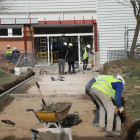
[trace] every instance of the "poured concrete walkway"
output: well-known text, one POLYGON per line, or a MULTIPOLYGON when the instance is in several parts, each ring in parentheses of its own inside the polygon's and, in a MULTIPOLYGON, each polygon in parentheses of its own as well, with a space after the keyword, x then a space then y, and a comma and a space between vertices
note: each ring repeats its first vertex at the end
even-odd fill
POLYGON ((18 88, 10 94, 39 94, 38 91, 37 86, 36 88, 35 82, 38 82, 40 84, 40 88, 42 92, 43 95, 84 95, 85 93, 85 85, 94 77, 98 75, 96 74, 77 74, 75 75, 69 75, 64 76, 66 81, 52 81, 51 78, 52 77, 56 78, 54 79, 60 78, 56 75, 48 75, 36 76, 31 80, 27 82, 20 87, 18 88))

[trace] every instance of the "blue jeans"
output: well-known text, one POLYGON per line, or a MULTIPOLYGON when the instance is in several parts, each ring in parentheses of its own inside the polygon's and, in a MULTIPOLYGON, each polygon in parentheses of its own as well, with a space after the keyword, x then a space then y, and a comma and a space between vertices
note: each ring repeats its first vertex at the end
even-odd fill
POLYGON ((68 70, 69 75, 71 72, 71 65, 73 69, 73 73, 75 73, 74 62, 68 62, 69 69, 68 70))

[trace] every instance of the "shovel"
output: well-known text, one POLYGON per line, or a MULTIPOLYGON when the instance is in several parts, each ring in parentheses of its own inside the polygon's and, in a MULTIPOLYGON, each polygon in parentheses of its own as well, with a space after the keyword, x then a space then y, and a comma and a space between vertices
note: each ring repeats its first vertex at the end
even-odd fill
POLYGON ((48 104, 47 106, 44 100, 40 89, 40 85, 36 82, 36 85, 38 89, 40 96, 42 100, 43 105, 46 107, 50 106, 48 104))
POLYGON ((47 130, 44 134, 44 132, 40 132, 34 129, 30 129, 19 125, 9 120, 1 120, 1 122, 15 126, 19 128, 21 128, 25 130, 33 132, 40 136, 39 139, 42 140, 57 140, 57 138, 52 132, 48 131, 47 130))

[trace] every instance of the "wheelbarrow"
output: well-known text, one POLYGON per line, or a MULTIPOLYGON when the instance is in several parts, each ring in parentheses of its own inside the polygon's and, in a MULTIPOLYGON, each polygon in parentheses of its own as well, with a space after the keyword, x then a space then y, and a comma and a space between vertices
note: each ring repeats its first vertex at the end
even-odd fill
MULTIPOLYGON (((72 140, 71 132, 71 128, 36 128, 35 130, 38 132, 43 132, 41 133, 45 132, 43 133, 48 132, 52 132, 49 134, 53 134, 57 139, 58 140, 72 140)), ((32 133, 32 140, 35 140, 41 136, 37 134, 39 133, 33 132, 32 133)))
POLYGON ((63 127, 63 123, 65 119, 66 118, 72 104, 73 103, 65 102, 58 102, 54 103, 55 102, 51 103, 50 104, 48 107, 46 107, 42 105, 42 108, 36 109, 37 110, 29 109, 25 110, 28 111, 32 111, 35 115, 39 121, 39 122, 44 123, 44 128, 48 128, 52 125, 53 125, 57 128, 61 128, 63 127))
POLYGON ((32 133, 32 139, 30 140, 72 140, 71 131, 71 129, 69 128, 41 128, 31 129, 17 124, 9 120, 1 120, 1 122, 15 126, 19 128, 21 128, 25 130, 33 132, 32 133))

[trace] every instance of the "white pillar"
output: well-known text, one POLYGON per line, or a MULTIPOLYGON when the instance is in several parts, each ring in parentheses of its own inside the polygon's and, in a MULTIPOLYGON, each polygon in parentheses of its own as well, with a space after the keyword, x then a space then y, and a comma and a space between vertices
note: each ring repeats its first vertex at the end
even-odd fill
POLYGON ((95 40, 94 35, 94 23, 93 26, 93 53, 94 53, 93 57, 94 61, 93 59, 94 65, 95 67, 95 61, 96 63, 95 58, 96 58, 95 55, 95 49, 94 38, 95 40))
POLYGON ((79 57, 78 55, 79 61, 79 66, 80 64, 80 60, 81 62, 80 55, 80 35, 78 35, 78 53, 79 57))
POLYGON ((48 52, 48 67, 50 63, 50 59, 49 50, 49 36, 47 36, 47 40, 48 52))

